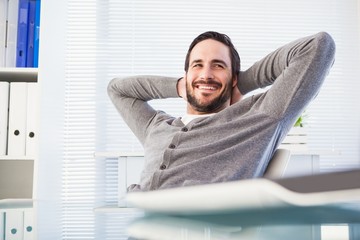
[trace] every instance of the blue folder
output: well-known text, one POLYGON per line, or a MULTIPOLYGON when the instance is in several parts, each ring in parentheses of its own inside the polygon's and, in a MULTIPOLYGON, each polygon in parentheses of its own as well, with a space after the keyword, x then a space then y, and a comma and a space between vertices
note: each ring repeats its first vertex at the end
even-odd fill
POLYGON ((29 3, 28 22, 28 33, 27 50, 27 54, 26 67, 34 67, 34 43, 35 29, 36 9, 36 0, 30 0, 29 3))
POLYGON ((39 49, 39 44, 40 26, 40 14, 41 2, 40 0, 36 0, 36 4, 35 2, 36 8, 35 13, 35 17, 34 42, 34 54, 33 59, 34 57, 33 63, 33 67, 38 67, 39 49))
POLYGON ((16 67, 26 67, 27 53, 28 30, 28 26, 29 6, 29 0, 19 0, 18 21, 17 38, 16 59, 16 67))

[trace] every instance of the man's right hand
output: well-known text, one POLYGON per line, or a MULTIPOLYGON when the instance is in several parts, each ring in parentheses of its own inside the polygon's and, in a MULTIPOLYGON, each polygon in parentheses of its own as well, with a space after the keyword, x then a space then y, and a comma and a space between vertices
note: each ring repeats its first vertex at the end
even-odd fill
POLYGON ((179 79, 177 83, 177 89, 178 95, 184 99, 185 100, 187 100, 186 87, 186 74, 185 76, 179 79))

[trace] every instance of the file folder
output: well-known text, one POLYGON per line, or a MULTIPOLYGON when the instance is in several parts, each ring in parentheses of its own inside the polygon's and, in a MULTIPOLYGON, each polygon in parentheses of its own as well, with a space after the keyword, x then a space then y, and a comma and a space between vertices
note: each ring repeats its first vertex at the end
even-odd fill
POLYGON ((23 211, 15 209, 11 209, 6 211, 5 215, 6 219, 5 226, 5 239, 18 240, 23 240, 23 211))
POLYGON ((37 150, 38 144, 37 146, 38 136, 38 130, 37 125, 39 112, 38 95, 38 87, 37 83, 26 83, 28 84, 27 89, 27 111, 26 132, 25 155, 28 156, 36 156, 37 154, 37 150))
POLYGON ((6 30, 7 12, 7 0, 0 0, 0 67, 5 67, 5 55, 6 37, 6 30))
POLYGON ((8 9, 7 18, 8 22, 7 29, 7 37, 6 44, 7 42, 5 61, 5 67, 15 67, 16 65, 16 56, 17 38, 18 16, 19 0, 8 0, 8 9))
POLYGON ((5 229, 5 214, 4 212, 0 212, 0 240, 6 240, 4 239, 5 229))
POLYGON ((8 155, 17 156, 25 156, 25 150, 26 136, 25 138, 26 131, 27 103, 26 105, 27 97, 27 82, 11 82, 10 85, 9 111, 9 117, 8 140, 8 155))
POLYGON ((16 59, 16 67, 26 67, 27 53, 28 32, 29 8, 29 0, 19 0, 18 20, 17 35, 16 59))
POLYGON ((28 23, 28 30, 27 47, 26 66, 27 67, 34 67, 34 43, 35 27, 36 7, 36 0, 29 0, 28 23))
POLYGON ((27 240, 33 240, 34 238, 34 219, 33 210, 31 209, 28 209, 24 210, 24 223, 23 228, 24 238, 22 239, 27 240))
POLYGON ((34 67, 38 67, 39 46, 40 25, 40 16, 41 2, 40 0, 36 0, 35 20, 35 25, 34 42, 34 67))
POLYGON ((8 121, 8 117, 9 97, 9 83, 7 82, 0 82, 0 156, 5 155, 6 155, 7 147, 7 138, 8 132, 7 134, 8 121))

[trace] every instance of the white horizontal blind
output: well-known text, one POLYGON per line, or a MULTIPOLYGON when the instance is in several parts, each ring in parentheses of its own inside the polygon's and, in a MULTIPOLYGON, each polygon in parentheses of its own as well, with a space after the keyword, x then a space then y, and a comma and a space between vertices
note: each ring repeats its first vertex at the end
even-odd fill
MULTIPOLYGON (((120 1, 116 0, 101 1, 93 0, 66 0, 67 7, 65 73, 64 147, 61 190, 62 195, 61 214, 63 239, 126 239, 125 227, 131 216, 114 214, 94 214, 93 208, 103 204, 116 204, 116 159, 110 159, 105 161, 93 159, 94 151, 142 151, 141 146, 123 122, 109 100, 106 91, 107 84, 113 77, 143 74, 165 75, 179 77, 183 75, 183 64, 188 46, 194 37, 207 30, 213 30, 225 33, 231 37, 241 56, 243 69, 248 68, 254 62, 276 48, 292 40, 321 31, 327 31, 333 36, 338 46, 336 62, 320 94, 308 110, 312 149, 337 149, 343 152, 343 156, 322 156, 321 168, 325 170, 355 166, 359 163, 359 111, 354 103, 360 102, 356 92, 359 88, 358 73, 358 24, 355 0, 337 0, 297 1, 275 0, 271 1, 259 0, 248 1, 230 0, 219 1, 207 0, 196 1, 186 0, 177 1, 157 0, 120 1)), ((177 116, 184 114, 185 106, 183 101, 179 99, 165 101, 156 101, 153 106, 163 109, 177 116)), ((54 32, 46 32, 44 38, 54 32)), ((64 81, 55 77, 53 81, 64 81)))

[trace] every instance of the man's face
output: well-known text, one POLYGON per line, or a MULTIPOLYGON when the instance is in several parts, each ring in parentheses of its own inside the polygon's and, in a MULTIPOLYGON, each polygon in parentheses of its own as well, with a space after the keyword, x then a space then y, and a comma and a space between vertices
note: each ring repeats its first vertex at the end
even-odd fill
POLYGON ((231 64, 229 49, 227 46, 222 43, 212 39, 208 39, 198 43, 192 50, 190 54, 189 65, 188 71, 186 75, 186 88, 188 105, 186 110, 190 114, 202 114, 218 112, 230 105, 230 100, 233 87, 236 85, 236 79, 232 79, 231 64))

